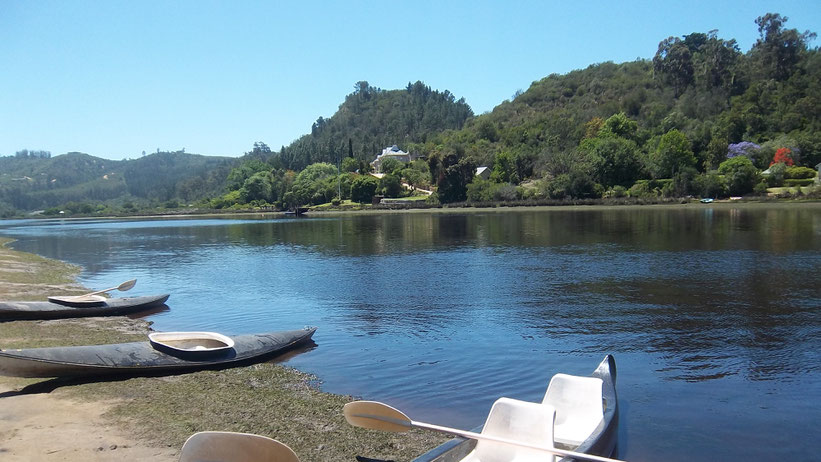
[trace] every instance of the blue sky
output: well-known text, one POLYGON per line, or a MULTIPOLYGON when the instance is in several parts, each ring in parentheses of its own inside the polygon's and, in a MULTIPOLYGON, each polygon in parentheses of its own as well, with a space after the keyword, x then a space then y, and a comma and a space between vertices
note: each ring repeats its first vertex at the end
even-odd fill
POLYGON ((717 29, 720 38, 735 38, 745 53, 759 37, 754 18, 772 11, 788 17, 787 27, 821 33, 821 1, 689 1, 685 2, 541 1, 424 1, 404 2, 338 1, 94 1, 0 0, 0 155, 12 155, 20 149, 49 150, 54 156, 74 150, 109 159, 135 158, 158 149, 213 155, 240 156, 261 140, 276 150, 308 132, 318 116, 331 117, 358 80, 385 89, 399 89, 416 80, 466 99, 477 115, 487 111, 552 72, 561 74, 599 62, 651 59, 663 38, 717 29))

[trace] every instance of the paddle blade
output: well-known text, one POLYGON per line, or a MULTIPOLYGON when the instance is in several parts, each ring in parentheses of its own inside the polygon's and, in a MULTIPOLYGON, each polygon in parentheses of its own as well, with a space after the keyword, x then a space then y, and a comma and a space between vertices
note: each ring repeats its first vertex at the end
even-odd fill
POLYGON ((411 420, 402 412, 392 407, 382 403, 373 401, 355 401, 346 404, 343 408, 343 413, 348 423, 354 426, 371 429, 393 432, 401 432, 408 431, 411 427, 411 420))
POLYGON ((299 462, 297 455, 286 445, 280 442, 264 436, 252 434, 227 432, 208 431, 196 433, 187 439, 182 448, 180 455, 180 462, 221 461, 262 461, 299 462))
POLYGON ((121 284, 117 289, 120 291, 125 291, 129 290, 135 286, 137 280, 136 279, 132 279, 121 284))

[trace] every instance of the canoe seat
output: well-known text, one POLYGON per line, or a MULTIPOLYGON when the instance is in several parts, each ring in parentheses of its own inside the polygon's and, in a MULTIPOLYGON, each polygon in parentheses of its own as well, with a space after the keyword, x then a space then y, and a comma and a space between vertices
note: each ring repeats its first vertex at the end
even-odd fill
POLYGON ((555 442, 574 447, 578 446, 593 433, 603 418, 602 379, 595 377, 582 377, 563 374, 557 374, 550 380, 543 402, 556 412, 553 436, 555 442))
MULTIPOLYGON (((543 404, 523 401, 501 397, 494 403, 481 433, 487 435, 523 442, 544 447, 553 447, 552 440, 554 411, 543 404)), ((545 462, 554 460, 551 455, 543 451, 517 447, 512 445, 483 440, 478 440, 475 449, 464 458, 461 462, 545 462)))
POLYGON ((273 439, 253 434, 209 431, 196 433, 190 437, 183 445, 180 456, 180 462, 299 462, 298 457, 289 447, 273 439))

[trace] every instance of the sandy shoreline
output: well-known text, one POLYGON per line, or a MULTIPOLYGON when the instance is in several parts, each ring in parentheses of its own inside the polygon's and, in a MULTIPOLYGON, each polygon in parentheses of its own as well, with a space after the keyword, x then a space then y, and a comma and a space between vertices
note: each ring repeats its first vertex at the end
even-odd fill
POLYGON ((178 457, 178 449, 169 447, 154 447, 134 438, 119 427, 110 425, 104 415, 112 405, 102 402, 83 402, 66 397, 60 390, 47 394, 9 395, 10 387, 0 381, 0 459, 11 462, 35 461, 115 461, 128 460, 175 461, 178 457))
MULTIPOLYGON (((131 460, 173 461, 177 459, 178 449, 168 447, 154 447, 132 437, 122 429, 112 425, 102 416, 112 408, 112 402, 84 402, 70 397, 61 389, 48 393, 21 394, 24 385, 35 381, 0 376, 0 458, 4 461, 108 461, 131 460)), ((10 251, 6 246, 0 246, 0 299, 42 299, 49 293, 76 293, 84 289, 72 280, 80 268, 31 255, 10 251), (56 264, 62 267, 58 272, 54 270, 56 264)), ((19 334, 8 338, 0 337, 0 347, 23 340, 19 334)), ((27 320, 21 330, 24 335, 39 322, 27 320)), ((1 332, 9 332, 8 323, 0 323, 0 327, 7 327, 1 332)))

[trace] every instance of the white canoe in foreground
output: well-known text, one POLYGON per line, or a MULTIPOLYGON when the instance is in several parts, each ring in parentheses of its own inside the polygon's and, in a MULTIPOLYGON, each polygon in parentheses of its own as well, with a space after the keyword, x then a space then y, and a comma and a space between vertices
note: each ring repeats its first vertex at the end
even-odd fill
MULTIPOLYGON (((495 402, 481 431, 485 435, 524 442, 538 446, 550 446, 561 449, 600 456, 609 457, 613 454, 617 440, 618 405, 615 386, 616 376, 615 360, 611 355, 607 355, 592 375, 587 377, 557 374, 552 378, 541 404, 505 398, 501 398, 495 402)), ((553 460, 543 452, 489 441, 465 440, 458 437, 416 458, 413 462, 475 462, 489 460, 522 461, 520 462, 553 460)))

